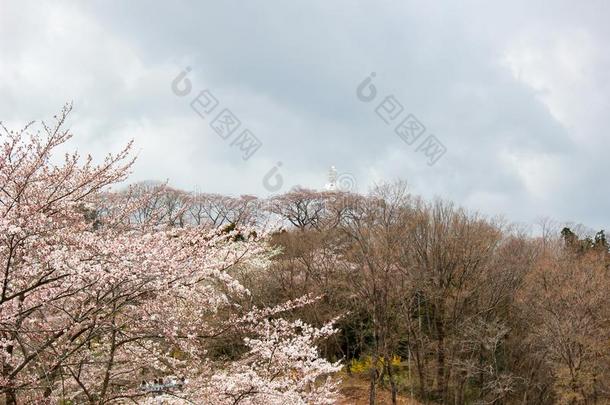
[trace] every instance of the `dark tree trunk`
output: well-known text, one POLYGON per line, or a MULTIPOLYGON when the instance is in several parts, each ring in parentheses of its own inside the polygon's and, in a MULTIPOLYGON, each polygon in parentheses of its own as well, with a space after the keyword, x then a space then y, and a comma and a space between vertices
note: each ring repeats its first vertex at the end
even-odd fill
POLYGON ((395 377, 392 371, 391 359, 387 358, 386 359, 385 364, 386 370, 390 383, 391 391, 392 405, 396 405, 397 403, 397 385, 395 379, 395 377))
POLYGON ((446 365, 445 340, 445 334, 442 316, 439 314, 436 319, 437 339, 437 389, 441 403, 446 403, 447 395, 447 384, 446 365))
POLYGON ((376 405, 376 390, 378 374, 377 367, 378 360, 378 356, 376 354, 373 358, 373 362, 370 369, 370 380, 369 401, 369 405, 376 405))

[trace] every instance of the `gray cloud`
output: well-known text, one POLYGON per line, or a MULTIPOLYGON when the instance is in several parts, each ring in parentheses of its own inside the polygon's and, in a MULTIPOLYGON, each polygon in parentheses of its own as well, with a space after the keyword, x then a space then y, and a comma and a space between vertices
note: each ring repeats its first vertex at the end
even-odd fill
POLYGON ((14 124, 52 116, 65 100, 76 103, 71 125, 76 135, 73 146, 98 154, 117 149, 133 137, 139 156, 133 179, 168 179, 177 186, 217 192, 267 194, 260 180, 280 160, 286 189, 295 184, 321 188, 330 164, 355 175, 361 192, 374 182, 402 178, 408 180, 413 192, 427 197, 440 196, 488 214, 504 214, 514 221, 531 222, 544 214, 565 221, 582 222, 597 228, 609 225, 605 207, 610 194, 603 185, 603 176, 610 166, 605 155, 610 141, 605 134, 608 124, 610 59, 604 51, 604 39, 608 37, 608 5, 603 1, 578 4, 564 1, 549 3, 520 1, 502 5, 476 1, 428 3, 424 2, 305 1, 195 2, 97 2, 81 5, 67 1, 44 6, 34 2, 2 2, 0 13, 0 119, 14 124), (189 97, 179 98, 170 91, 170 82, 186 65, 193 67, 190 76, 195 91, 209 88, 264 144, 249 161, 243 161, 239 152, 210 129, 208 120, 202 120, 189 108, 189 97), (447 146, 447 152, 435 166, 427 166, 425 157, 401 141, 373 112, 378 100, 391 93, 447 146), (356 99, 356 87, 370 72, 376 72, 375 85, 380 93, 375 103, 365 104, 356 99))

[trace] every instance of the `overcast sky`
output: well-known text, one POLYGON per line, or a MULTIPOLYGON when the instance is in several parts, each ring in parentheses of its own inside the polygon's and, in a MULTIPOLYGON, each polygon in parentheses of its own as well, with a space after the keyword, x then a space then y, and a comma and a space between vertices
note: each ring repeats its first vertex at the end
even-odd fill
POLYGON ((134 139, 138 157, 132 180, 158 179, 185 189, 235 194, 269 195, 262 180, 280 161, 281 193, 296 185, 322 189, 330 164, 364 191, 375 182, 406 179, 412 192, 430 198, 438 196, 490 215, 503 214, 513 222, 532 223, 542 216, 608 229, 610 189, 607 185, 610 117, 610 23, 610 1, 491 2, 487 1, 304 1, 110 2, 37 2, 0 0, 0 120, 15 128, 30 120, 50 119, 67 100, 75 104, 69 124, 75 135, 71 146, 100 157, 134 139), (426 127, 426 132, 410 146, 394 132, 394 127, 410 113, 426 127), (209 124, 225 107, 242 123, 225 141, 209 124), (401 115, 386 124, 374 111, 388 95, 404 106, 401 115), (247 161, 234 141, 247 128, 263 144, 247 161), (206 88, 219 105, 202 119, 189 104, 206 88), (447 150, 434 165, 418 146, 432 133, 447 150), (375 100, 364 102, 357 97, 357 86, 374 71, 375 100), (191 92, 181 97, 172 92, 172 81, 188 66, 191 92))

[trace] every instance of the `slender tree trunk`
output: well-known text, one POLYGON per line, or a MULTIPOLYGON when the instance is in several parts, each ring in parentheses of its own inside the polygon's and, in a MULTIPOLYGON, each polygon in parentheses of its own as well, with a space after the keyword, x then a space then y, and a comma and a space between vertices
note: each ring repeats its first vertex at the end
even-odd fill
POLYGON ((460 405, 464 404, 464 394, 465 388, 467 381, 467 376, 464 376, 464 377, 460 379, 460 381, 458 389, 456 394, 457 398, 456 405, 460 405))
POLYGON ((437 387, 441 402, 445 404, 447 397, 447 381, 445 359, 446 361, 445 344, 445 335, 444 326, 442 318, 442 314, 439 314, 436 319, 437 339, 437 387))
POLYGON ((412 377, 411 368, 411 350, 409 346, 408 351, 408 378, 410 391, 410 395, 413 399, 414 394, 413 391, 412 377))
POLYGON ((425 375, 425 366, 423 362, 420 350, 416 350, 414 354, 415 354, 415 359, 418 376, 419 388, 419 392, 420 398, 425 399, 427 395, 427 391, 425 375))
POLYGON ((392 371, 391 359, 390 358, 386 358, 385 364, 386 370, 390 383, 391 391, 392 405, 396 405, 397 403, 397 385, 395 379, 395 377, 392 371))
POLYGON ((376 389, 378 373, 377 366, 378 361, 379 357, 376 353, 373 357, 372 362, 370 369, 370 380, 369 401, 369 405, 376 405, 376 389))

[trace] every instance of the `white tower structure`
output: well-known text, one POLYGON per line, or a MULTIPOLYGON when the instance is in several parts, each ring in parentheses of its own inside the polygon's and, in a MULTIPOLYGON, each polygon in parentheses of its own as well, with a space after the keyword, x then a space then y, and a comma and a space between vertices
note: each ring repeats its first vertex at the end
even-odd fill
POLYGON ((338 172, 337 171, 335 167, 336 166, 331 166, 329 170, 328 178, 328 182, 324 188, 328 191, 336 191, 337 189, 337 184, 336 186, 338 172))

